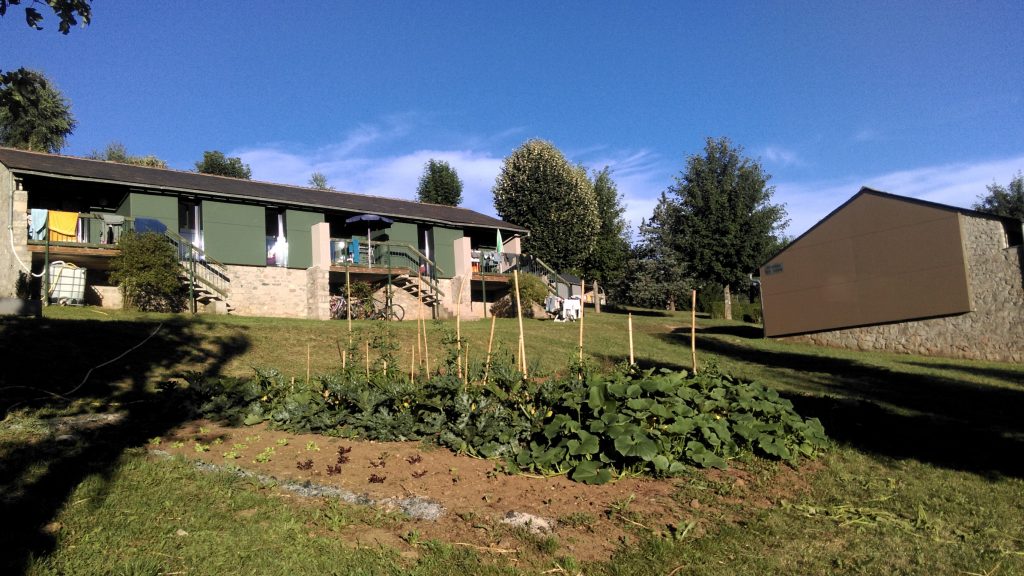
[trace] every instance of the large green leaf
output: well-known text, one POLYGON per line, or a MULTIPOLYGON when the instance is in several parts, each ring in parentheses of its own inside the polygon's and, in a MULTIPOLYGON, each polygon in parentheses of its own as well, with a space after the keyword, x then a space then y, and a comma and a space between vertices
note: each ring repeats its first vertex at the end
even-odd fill
POLYGON ((580 439, 573 439, 568 441, 568 446, 569 454, 575 456, 596 454, 599 450, 599 438, 581 429, 578 433, 580 439))
POLYGON ((575 466, 570 474, 570 478, 576 481, 588 484, 604 484, 611 480, 611 473, 606 469, 602 467, 600 462, 594 461, 584 461, 575 466))

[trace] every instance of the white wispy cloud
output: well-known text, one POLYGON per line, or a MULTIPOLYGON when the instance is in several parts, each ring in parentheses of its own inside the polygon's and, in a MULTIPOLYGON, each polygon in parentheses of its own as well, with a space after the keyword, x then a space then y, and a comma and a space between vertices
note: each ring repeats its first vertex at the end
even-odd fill
POLYGON ((777 146, 768 146, 763 150, 763 154, 766 160, 770 163, 785 166, 800 166, 804 164, 803 160, 795 151, 777 146))
MULTIPOLYGON (((254 180, 306 186, 313 172, 319 172, 327 176, 328 184, 339 190, 364 194, 415 200, 418 182, 426 163, 431 159, 446 161, 457 171, 464 184, 462 206, 494 216, 492 189, 504 159, 485 149, 476 149, 474 145, 489 148, 485 143, 499 141, 508 135, 522 133, 522 128, 509 129, 496 135, 473 138, 468 149, 422 149, 400 154, 373 153, 384 142, 399 140, 406 134, 403 127, 384 128, 365 124, 345 135, 339 143, 309 151, 285 144, 277 144, 233 150, 228 155, 239 157, 252 168, 254 180)), ((594 146, 579 150, 569 161, 582 163, 593 171, 609 166, 623 199, 626 219, 634 230, 641 220, 650 216, 660 193, 671 181, 670 171, 665 168, 660 157, 648 150, 611 151, 605 146, 594 146)))
POLYGON ((853 140, 856 142, 868 142, 872 141, 877 140, 880 136, 879 132, 873 129, 869 128, 865 128, 856 132, 853 136, 853 140))
MULTIPOLYGON (((280 144, 231 151, 229 155, 238 156, 252 167, 254 179, 305 186, 313 172, 322 172, 337 190, 395 198, 415 199, 418 182, 428 159, 444 160, 454 167, 464 182, 464 207, 495 216, 491 191, 504 159, 484 142, 495 142, 495 135, 469 139, 466 148, 425 148, 403 153, 387 152, 401 146, 411 129, 400 122, 390 122, 383 126, 363 125, 341 138, 338 143, 311 151, 280 144)), ((1024 154, 1005 158, 929 166, 878 174, 864 174, 834 179, 803 181, 782 179, 776 183, 774 202, 785 203, 790 221, 786 234, 794 236, 801 234, 865 186, 896 194, 969 208, 993 181, 1005 184, 1024 167, 1024 154)), ((579 149, 570 162, 581 162, 592 171, 610 167, 625 207, 625 217, 634 232, 642 220, 650 217, 661 193, 671 185, 680 168, 652 150, 614 150, 601 144, 579 149)))
POLYGON ((781 182, 776 185, 775 202, 785 202, 791 221, 787 234, 792 235, 801 234, 856 193, 863 186, 900 195, 961 207, 968 208, 977 201, 978 196, 987 193, 986 186, 996 182, 1006 185, 1013 176, 1024 167, 1024 154, 1007 158, 931 166, 880 174, 815 182, 781 182))

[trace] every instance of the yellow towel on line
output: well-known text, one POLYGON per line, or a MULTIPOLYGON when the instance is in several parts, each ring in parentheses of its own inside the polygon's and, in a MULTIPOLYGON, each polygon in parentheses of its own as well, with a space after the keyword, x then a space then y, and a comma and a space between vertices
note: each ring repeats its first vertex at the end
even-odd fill
POLYGON ((49 240, 54 241, 73 242, 77 240, 77 230, 79 215, 77 212, 70 212, 50 211, 48 224, 49 226, 49 240))

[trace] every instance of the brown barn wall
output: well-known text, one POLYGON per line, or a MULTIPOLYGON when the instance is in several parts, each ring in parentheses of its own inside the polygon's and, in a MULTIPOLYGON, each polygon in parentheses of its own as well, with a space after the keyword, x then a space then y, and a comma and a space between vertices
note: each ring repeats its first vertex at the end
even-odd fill
POLYGON ((808 342, 820 345, 866 350, 875 350, 1011 362, 1024 362, 1024 249, 1020 246, 1006 248, 1003 226, 999 221, 958 214, 964 238, 963 249, 966 256, 970 296, 970 312, 937 318, 822 332, 786 338, 790 340, 808 342))
POLYGON ((962 313, 971 309, 958 216, 955 212, 864 193, 822 222, 761 268, 762 296, 766 336, 777 336, 962 313))

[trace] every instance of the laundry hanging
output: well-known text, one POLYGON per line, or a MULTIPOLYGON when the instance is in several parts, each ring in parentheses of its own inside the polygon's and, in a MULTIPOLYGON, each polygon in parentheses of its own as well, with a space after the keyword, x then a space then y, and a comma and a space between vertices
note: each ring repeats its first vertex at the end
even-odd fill
POLYGON ((79 219, 79 214, 75 212, 50 211, 48 220, 49 228, 49 240, 53 242, 75 242, 77 239, 77 235, 79 219))

